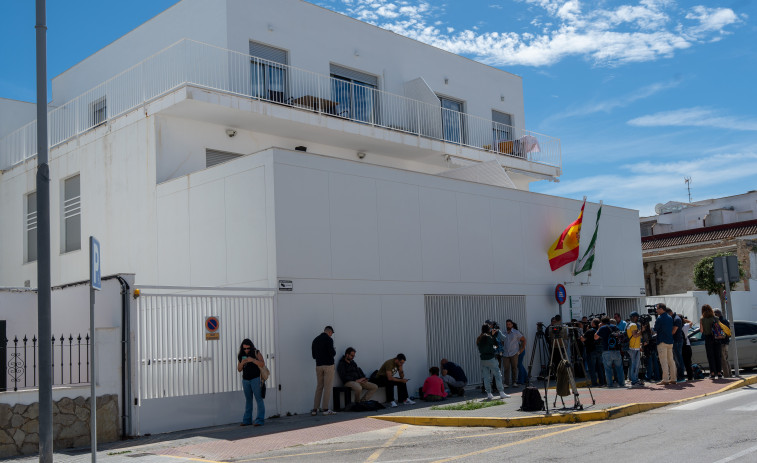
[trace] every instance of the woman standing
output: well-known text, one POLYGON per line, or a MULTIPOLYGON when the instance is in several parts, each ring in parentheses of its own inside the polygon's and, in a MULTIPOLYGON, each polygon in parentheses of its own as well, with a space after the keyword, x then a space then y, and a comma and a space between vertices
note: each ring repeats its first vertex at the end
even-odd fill
POLYGON ((250 339, 244 339, 241 344, 238 356, 238 372, 242 372, 242 377, 243 389, 246 401, 245 410, 241 426, 247 426, 251 424, 255 426, 261 426, 264 424, 265 408, 261 389, 262 387, 260 373, 260 368, 265 365, 262 355, 255 347, 250 339), (257 407, 257 415, 253 423, 252 418, 252 400, 254 396, 257 407))
POLYGON ((492 376, 494 379, 501 398, 502 399, 511 397, 503 392, 503 388, 502 379, 495 356, 496 349, 497 349, 495 340, 490 334, 491 329, 488 324, 482 325, 481 333, 477 338, 476 342, 480 355, 484 388, 487 395, 487 400, 491 400, 494 398, 491 391, 492 376))
POLYGON ((717 323, 717 319, 714 315, 713 309, 708 304, 702 305, 702 316, 700 320, 700 328, 705 341, 705 347, 708 360, 710 375, 711 380, 721 371, 721 361, 720 345, 713 335, 713 324, 717 323))

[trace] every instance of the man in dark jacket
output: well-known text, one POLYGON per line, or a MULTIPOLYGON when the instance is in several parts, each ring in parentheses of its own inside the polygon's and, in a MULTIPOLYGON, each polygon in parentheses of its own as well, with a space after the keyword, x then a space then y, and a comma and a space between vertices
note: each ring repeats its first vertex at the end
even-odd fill
POLYGON ((320 409, 323 415, 334 415, 335 413, 329 407, 330 398, 332 394, 332 387, 334 375, 334 358, 336 354, 332 337, 334 331, 331 326, 326 326, 323 332, 313 340, 311 348, 313 358, 316 362, 316 368, 317 384, 314 401, 314 407, 311 411, 311 415, 315 416, 321 403, 320 409))
POLYGON ((337 372, 345 387, 349 387, 352 389, 355 403, 368 400, 372 397, 378 387, 376 384, 369 382, 361 368, 359 368, 354 360, 357 351, 352 347, 348 347, 345 352, 345 355, 341 358, 337 367, 337 372), (361 399, 362 391, 366 391, 365 395, 361 399))

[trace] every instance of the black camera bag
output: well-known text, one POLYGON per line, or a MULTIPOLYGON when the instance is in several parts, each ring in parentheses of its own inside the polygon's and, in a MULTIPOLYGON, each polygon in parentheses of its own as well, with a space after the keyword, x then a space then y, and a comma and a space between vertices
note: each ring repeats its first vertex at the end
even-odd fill
POLYGON ((544 409, 544 403, 539 390, 535 387, 532 386, 528 386, 524 388, 522 395, 522 405, 519 411, 540 411, 544 409))

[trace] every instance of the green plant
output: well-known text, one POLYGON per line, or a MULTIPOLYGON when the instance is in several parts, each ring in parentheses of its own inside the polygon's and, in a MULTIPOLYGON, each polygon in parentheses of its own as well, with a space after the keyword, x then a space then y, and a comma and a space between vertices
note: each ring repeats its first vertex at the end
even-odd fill
POLYGON ((482 401, 470 400, 463 403, 460 403, 442 406, 432 406, 430 410, 473 410, 506 404, 503 400, 482 401))
MULTIPOLYGON (((713 256, 703 258, 694 266, 693 279, 695 286, 701 290, 705 290, 710 294, 716 294, 720 297, 721 307, 725 306, 724 292, 725 288, 725 284, 715 282, 714 265, 713 261, 715 257, 720 257, 733 255, 733 253, 719 253, 713 256)), ((739 275, 742 280, 745 274, 740 261, 739 264, 739 275)), ((730 283, 730 289, 734 289, 738 282, 730 283)))

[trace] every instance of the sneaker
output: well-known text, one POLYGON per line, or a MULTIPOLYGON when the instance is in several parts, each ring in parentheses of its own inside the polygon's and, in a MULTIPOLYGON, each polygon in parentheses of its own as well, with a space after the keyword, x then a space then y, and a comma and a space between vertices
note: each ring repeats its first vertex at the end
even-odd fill
POLYGON ((500 392, 500 396, 499 394, 500 399, 506 399, 511 397, 510 395, 503 392, 500 392))
POLYGON ((312 409, 310 413, 312 417, 313 416, 316 416, 318 412, 318 410, 316 409, 312 409))
POLYGON ((492 393, 488 393, 487 396, 487 398, 485 400, 489 401, 494 399, 494 395, 493 397, 492 393))
POLYGON ((402 403, 405 405, 414 405, 415 403, 416 402, 409 398, 408 398, 402 403))
POLYGON ((685 383, 686 381, 686 379, 681 379, 676 381, 678 382, 676 383, 685 383))
POLYGON ((396 402, 397 401, 391 401, 390 406, 392 408, 396 408, 398 406, 396 402))
POLYGON ((322 411, 322 415, 324 416, 331 415, 336 415, 337 413, 329 409, 330 410, 326 410, 322 411))
POLYGON ((667 385, 668 383, 668 382, 664 380, 662 381, 661 381, 655 384, 662 386, 667 385))

